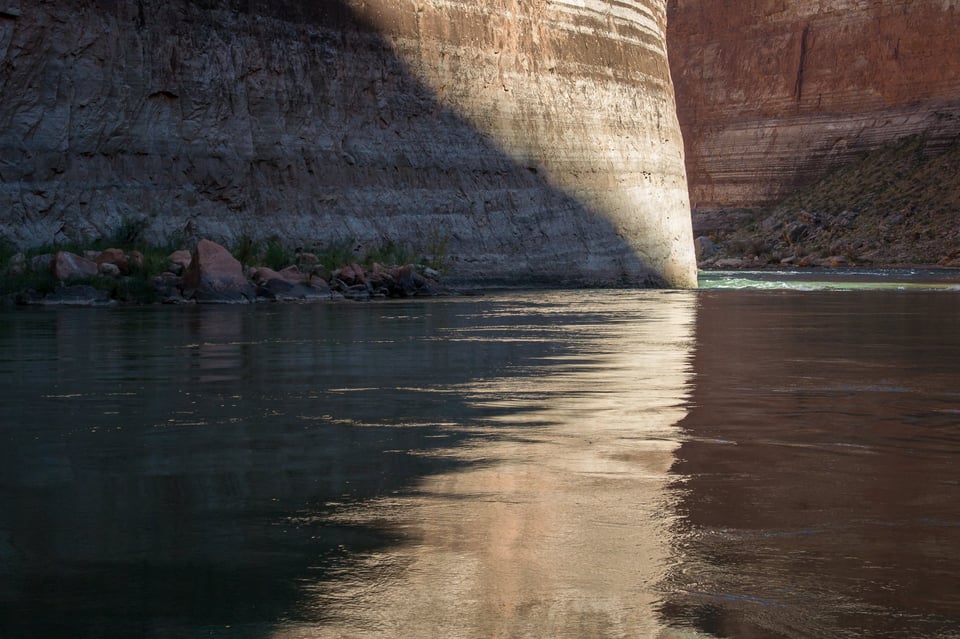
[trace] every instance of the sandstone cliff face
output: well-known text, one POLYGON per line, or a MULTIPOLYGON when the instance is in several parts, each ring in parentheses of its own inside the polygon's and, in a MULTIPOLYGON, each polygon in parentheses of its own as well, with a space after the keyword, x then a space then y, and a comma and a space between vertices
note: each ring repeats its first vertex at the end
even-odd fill
POLYGON ((737 3, 696 0, 669 0, 670 59, 678 98, 678 110, 685 137, 691 200, 695 208, 769 205, 796 187, 820 178, 860 153, 911 134, 926 134, 934 147, 955 144, 960 128, 960 4, 957 0, 745 0, 737 3))
POLYGON ((695 285, 695 272, 682 149, 665 49, 666 2, 656 0, 567 2, 510 0, 421 2, 406 0, 331 2, 236 0, 30 0, 0 0, 0 234, 20 245, 101 237, 128 219, 147 219, 152 240, 179 235, 225 240, 279 236, 291 244, 314 245, 349 239, 371 244, 389 240, 447 252, 452 279, 483 281, 514 278, 577 282, 644 282, 695 285))

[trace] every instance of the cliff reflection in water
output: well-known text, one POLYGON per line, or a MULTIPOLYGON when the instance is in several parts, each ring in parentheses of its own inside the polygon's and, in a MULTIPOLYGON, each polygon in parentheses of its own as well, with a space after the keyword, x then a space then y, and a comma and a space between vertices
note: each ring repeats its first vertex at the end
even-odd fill
POLYGON ((712 636, 744 639, 790 637, 955 637, 960 627, 960 507, 958 503, 960 436, 960 334, 957 330, 960 297, 949 291, 888 291, 841 292, 701 291, 690 408, 681 425, 684 441, 676 453, 676 535, 678 562, 665 582, 664 618, 712 636))
POLYGON ((444 637, 602 637, 653 636, 661 626, 655 614, 656 587, 670 564, 671 501, 665 490, 678 441, 676 423, 684 415, 695 307, 694 294, 613 294, 591 295, 587 323, 562 321, 571 307, 546 303, 533 310, 510 309, 502 319, 470 319, 444 337, 455 342, 505 342, 513 350, 522 343, 541 342, 540 361, 515 360, 505 374, 448 387, 447 392, 463 396, 478 413, 468 444, 438 452, 466 464, 454 471, 425 477, 409 495, 377 500, 339 511, 331 520, 350 526, 377 526, 392 529, 400 544, 343 562, 335 579, 315 584, 312 604, 332 618, 321 636, 444 637))
POLYGON ((670 564, 671 498, 665 491, 687 393, 696 293, 655 291, 522 292, 469 299, 274 307, 0 311, 0 375, 5 380, 0 415, 0 634, 8 638, 221 637, 420 637, 487 636, 619 637, 656 632, 656 585, 670 564))
POLYGON ((960 630, 960 508, 957 504, 960 400, 960 297, 950 290, 792 291, 528 291, 450 300, 212 309, 0 310, 0 637, 10 638, 228 637, 232 639, 364 637, 764 637, 948 637, 960 630))

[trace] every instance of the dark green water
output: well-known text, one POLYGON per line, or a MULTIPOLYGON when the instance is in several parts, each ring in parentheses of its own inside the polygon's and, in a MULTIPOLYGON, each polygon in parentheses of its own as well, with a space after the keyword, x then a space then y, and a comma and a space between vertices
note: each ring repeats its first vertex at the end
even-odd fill
POLYGON ((0 310, 0 637, 572 637, 960 637, 960 299, 949 276, 935 286, 797 290, 603 291, 516 292, 447 300, 222 308, 0 310))

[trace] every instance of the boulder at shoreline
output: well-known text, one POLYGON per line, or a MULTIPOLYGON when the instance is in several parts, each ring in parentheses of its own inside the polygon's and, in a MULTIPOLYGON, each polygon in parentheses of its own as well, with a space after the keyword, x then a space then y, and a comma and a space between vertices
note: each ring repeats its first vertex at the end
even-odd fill
POLYGON ((184 273, 182 287, 185 298, 210 303, 248 303, 256 299, 256 290, 244 275, 241 263, 225 248, 209 240, 200 240, 192 254, 190 265, 184 273))
POLYGON ((313 253, 301 263, 297 252, 295 264, 289 264, 278 270, 265 266, 245 266, 221 244, 201 238, 192 252, 182 249, 151 256, 150 261, 140 252, 111 248, 100 251, 46 253, 29 259, 22 253, 14 254, 6 264, 0 264, 0 274, 3 278, 1 293, 7 304, 36 305, 102 305, 110 303, 221 304, 243 304, 255 302, 312 302, 348 299, 357 301, 388 298, 446 295, 452 292, 440 286, 440 274, 432 268, 412 265, 386 266, 375 262, 369 270, 354 261, 328 272, 313 253))

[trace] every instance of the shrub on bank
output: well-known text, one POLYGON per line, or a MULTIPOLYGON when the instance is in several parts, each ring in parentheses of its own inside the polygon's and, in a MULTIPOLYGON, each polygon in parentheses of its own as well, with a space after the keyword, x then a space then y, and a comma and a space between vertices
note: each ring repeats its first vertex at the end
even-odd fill
MULTIPOLYGON (((232 260, 234 273, 242 273, 243 286, 226 295, 207 295, 197 282, 218 282, 217 272, 192 273, 189 282, 185 282, 190 262, 198 259, 196 248, 191 255, 172 246, 150 246, 143 243, 137 226, 116 233, 111 239, 125 239, 123 247, 107 245, 106 241, 92 243, 96 248, 53 246, 37 247, 23 253, 5 245, 0 252, 0 297, 6 303, 26 304, 181 303, 200 301, 238 302, 261 300, 302 300, 339 298, 362 299, 439 294, 439 272, 422 264, 415 266, 409 263, 412 251, 390 242, 370 250, 358 261, 353 243, 340 243, 317 253, 290 250, 275 238, 262 245, 245 238, 238 240, 231 252, 211 242, 200 242, 219 251, 220 259, 232 260), (344 276, 348 267, 351 277, 344 276)), ((216 265, 200 265, 196 268, 217 269, 216 265)))

